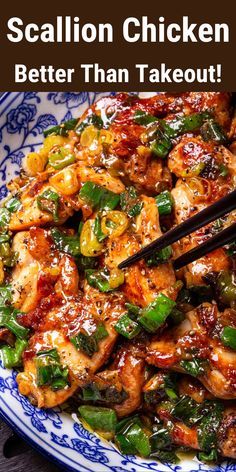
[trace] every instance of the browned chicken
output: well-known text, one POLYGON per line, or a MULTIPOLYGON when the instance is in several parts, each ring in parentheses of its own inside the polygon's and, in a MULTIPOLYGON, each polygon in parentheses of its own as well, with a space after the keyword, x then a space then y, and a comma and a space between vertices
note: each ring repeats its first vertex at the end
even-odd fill
MULTIPOLYGON (((236 355, 234 351, 223 345, 219 335, 225 324, 229 322, 229 314, 227 309, 224 314, 219 313, 216 304, 205 303, 201 305, 196 309, 187 313, 186 318, 182 323, 175 328, 166 331, 151 342, 148 348, 147 362, 161 368, 166 368, 189 373, 199 378, 206 388, 216 397, 224 399, 235 399, 236 395, 236 371, 235 367, 236 363, 236 355)), ((234 323, 234 318, 231 318, 231 323, 234 323)))
MULTIPOLYGON (((175 445, 189 447, 196 450, 201 450, 202 446, 202 427, 206 429, 211 427, 212 423, 214 433, 216 437, 216 448, 221 455, 227 457, 236 458, 236 408, 231 405, 223 404, 222 403, 219 415, 219 420, 214 424, 215 419, 209 414, 209 420, 203 421, 204 426, 191 424, 193 425, 188 424, 187 416, 184 417, 187 424, 183 420, 181 421, 173 416, 179 411, 178 406, 174 407, 172 413, 170 413, 160 404, 157 408, 157 414, 166 426, 171 421, 173 426, 170 430, 171 439, 175 445)), ((184 377, 180 382, 179 388, 182 395, 187 395, 191 399, 193 399, 197 407, 203 405, 205 400, 207 400, 209 405, 209 393, 203 389, 201 385, 184 377)), ((184 396, 179 404, 188 397, 184 396)), ((189 403, 189 409, 194 406, 190 403, 189 403)), ((205 412, 205 416, 207 419, 207 412, 205 412)), ((199 418, 202 417, 200 413, 199 418)))

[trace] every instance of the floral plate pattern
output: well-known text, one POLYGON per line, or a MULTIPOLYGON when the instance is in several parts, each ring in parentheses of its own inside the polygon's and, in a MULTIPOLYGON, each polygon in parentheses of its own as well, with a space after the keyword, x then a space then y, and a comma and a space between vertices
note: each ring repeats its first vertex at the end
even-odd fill
MULTIPOLYGON (((85 429, 76 417, 72 418, 58 409, 48 410, 41 410, 31 405, 27 399, 19 394, 16 381, 16 372, 4 369, 0 364, 0 416, 18 432, 24 438, 49 458, 53 460, 65 470, 81 472, 141 472, 149 471, 160 472, 177 472, 223 472, 236 471, 236 465, 230 461, 213 467, 201 464, 196 460, 184 460, 179 464, 161 464, 151 460, 147 460, 133 456, 122 455, 111 443, 103 440, 93 433, 85 429)), ((94 92, 61 93, 55 92, 45 93, 37 92, 11 93, 4 93, 0 98, 0 199, 4 198, 7 193, 6 183, 11 178, 18 175, 24 155, 37 149, 43 141, 43 131, 49 127, 78 116, 102 94, 94 92)))

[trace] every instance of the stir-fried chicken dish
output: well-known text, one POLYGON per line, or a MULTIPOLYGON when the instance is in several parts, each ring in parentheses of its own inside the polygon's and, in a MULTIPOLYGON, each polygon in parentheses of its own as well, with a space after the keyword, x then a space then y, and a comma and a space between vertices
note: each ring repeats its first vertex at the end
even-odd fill
POLYGON ((39 408, 51 408, 57 406, 76 413, 83 423, 116 444, 123 454, 135 454, 163 461, 176 461, 180 452, 194 450, 201 461, 218 461, 222 456, 236 459, 236 243, 223 246, 178 271, 174 270, 172 260, 203 242, 235 221, 234 212, 219 219, 168 247, 122 270, 117 265, 164 233, 235 189, 236 175, 236 121, 232 94, 218 92, 192 92, 180 94, 161 94, 145 99, 124 93, 100 99, 81 116, 47 130, 42 148, 23 157, 21 174, 8 184, 9 194, 0 210, 0 352, 4 367, 17 369, 17 381, 20 392, 39 408))

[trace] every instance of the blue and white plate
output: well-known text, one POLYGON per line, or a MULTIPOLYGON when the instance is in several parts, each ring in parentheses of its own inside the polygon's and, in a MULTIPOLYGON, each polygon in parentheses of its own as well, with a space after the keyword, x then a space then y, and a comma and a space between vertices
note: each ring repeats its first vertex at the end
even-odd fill
MULTIPOLYGON (((181 472, 203 472, 209 470, 220 472, 236 471, 236 465, 230 462, 210 468, 196 460, 183 460, 179 465, 167 464, 163 465, 152 460, 147 460, 132 456, 123 455, 110 443, 87 431, 77 419, 61 412, 59 408, 52 410, 41 410, 32 406, 28 400, 19 394, 15 378, 15 372, 0 367, 0 415, 7 422, 22 436, 35 447, 66 470, 85 472, 142 472, 149 471, 162 472, 166 471, 181 472)), ((26 153, 36 150, 41 144, 43 140, 43 130, 69 119, 78 116, 103 94, 86 92, 76 93, 44 93, 32 92, 18 93, 4 93, 0 99, 0 199, 4 198, 7 193, 6 182, 19 173, 22 158, 26 153)))

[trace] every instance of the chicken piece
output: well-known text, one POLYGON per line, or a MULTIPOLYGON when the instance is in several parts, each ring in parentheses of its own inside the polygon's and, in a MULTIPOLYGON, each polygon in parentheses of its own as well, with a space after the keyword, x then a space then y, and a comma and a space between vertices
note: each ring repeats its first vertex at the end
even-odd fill
POLYGON ((154 195, 164 190, 171 188, 171 184, 172 182, 170 173, 168 169, 164 164, 162 160, 159 160, 152 155, 148 146, 144 146, 142 142, 142 134, 145 130, 145 127, 131 124, 118 124, 114 123, 111 127, 111 131, 115 137, 114 143, 110 146, 108 156, 118 156, 121 176, 125 175, 126 179, 141 192, 145 192, 151 195, 154 195))
MULTIPOLYGON (((170 188, 171 184, 171 178, 170 173, 162 161, 153 157, 148 147, 143 145, 141 138, 142 133, 145 131, 145 127, 139 125, 134 122, 133 117, 135 110, 144 108, 148 111, 153 107, 149 100, 144 100, 124 94, 120 94, 115 97, 106 97, 97 102, 82 116, 81 122, 95 112, 102 119, 109 137, 108 142, 105 141, 105 149, 100 149, 91 156, 90 149, 86 150, 84 146, 81 146, 81 154, 88 153, 87 159, 90 164, 96 167, 99 163, 110 171, 110 173, 119 176, 125 183, 129 182, 134 184, 141 191, 146 190, 150 194, 155 194, 166 188, 170 188), (107 117, 113 115, 114 119, 109 122, 107 117)), ((163 108, 163 100, 160 100, 160 108, 163 108)))
MULTIPOLYGON (((236 458, 236 408, 222 403, 222 411, 220 423, 215 431, 216 437, 216 444, 218 452, 225 457, 236 458)), ((173 426, 171 429, 168 429, 170 433, 171 439, 175 445, 189 447, 199 451, 202 447, 199 443, 199 431, 201 431, 201 425, 197 424, 190 427, 176 418, 159 404, 157 407, 157 413, 159 417, 167 427, 170 421, 173 426)), ((180 398, 183 396, 192 398, 197 403, 203 404, 206 399, 209 402, 214 400, 214 399, 197 380, 185 376, 180 379, 179 388, 180 398)))
POLYGON ((24 312, 28 312, 34 310, 41 299, 53 292, 57 293, 62 297, 76 295, 78 292, 78 285, 79 281, 78 270, 72 257, 55 251, 52 240, 51 241, 46 230, 40 228, 34 227, 29 231, 20 232, 14 235, 12 249, 19 254, 17 263, 12 273, 12 283, 13 305, 24 312))
POLYGON ((223 456, 232 458, 236 460, 236 409, 233 407, 228 407, 224 412, 223 419, 220 426, 218 433, 218 448, 220 452, 223 456))
POLYGON ((119 194, 125 190, 125 186, 124 185, 119 178, 113 177, 110 173, 105 170, 101 168, 96 170, 91 167, 83 165, 77 166, 77 175, 82 183, 90 181, 96 184, 104 187, 107 189, 119 194))
MULTIPOLYGON (((171 290, 175 283, 175 278, 174 271, 170 262, 161 264, 157 267, 149 267, 142 261, 133 265, 125 270, 125 282, 121 289, 130 302, 144 307, 155 299, 160 291, 174 298, 178 295, 171 290)), ((107 251, 105 259, 105 265, 111 269, 116 268, 120 262, 136 252, 159 236, 161 235, 158 211, 155 199, 151 197, 141 196, 141 200, 143 205, 140 215, 136 218, 136 227, 132 234, 129 230, 116 239, 108 240, 107 245, 107 251)))
POLYGON ((210 111, 220 124, 227 128, 230 124, 231 112, 230 108, 231 94, 224 92, 187 92, 183 93, 160 93, 148 98, 141 98, 124 93, 118 94, 114 97, 103 97, 85 112, 81 119, 83 121, 85 117, 93 112, 101 116, 105 125, 109 124, 108 116, 112 116, 114 123, 129 123, 133 119, 133 115, 136 110, 141 110, 158 117, 162 118, 169 114, 178 114, 182 112, 187 115, 192 113, 204 111, 210 111))
MULTIPOLYGON (((172 190, 172 194, 175 204, 175 220, 178 225, 217 200, 232 190, 234 186, 236 165, 233 154, 228 150, 222 146, 215 146, 211 143, 204 143, 198 138, 194 138, 184 137, 169 155, 169 165, 171 170, 178 176, 183 178, 177 181, 176 187, 172 190), (205 163, 206 167, 203 170, 203 177, 197 176, 191 176, 191 169, 200 170, 200 166, 205 163), (225 177, 220 176, 218 170, 223 164, 227 169, 228 175, 225 177), (208 174, 204 177, 206 170, 208 174)), ((225 250, 221 248, 194 262, 183 269, 183 272, 188 286, 195 285, 204 284, 204 275, 212 271, 218 272, 229 268, 230 260, 225 250)), ((217 230, 215 223, 213 223, 197 231, 174 245, 175 253, 176 257, 190 250, 210 238, 217 230)), ((233 214, 228 218, 224 220, 223 227, 229 226, 235 218, 233 214)))
POLYGON ((87 385, 95 372, 109 359, 118 335, 114 328, 114 324, 126 311, 123 296, 115 294, 102 294, 96 290, 86 285, 84 295, 80 294, 76 297, 71 296, 61 300, 58 295, 51 295, 44 299, 34 311, 21 316, 21 323, 28 327, 32 327, 37 333, 31 338, 29 348, 29 356, 26 351, 24 359, 24 371, 18 379, 19 383, 23 380, 22 393, 35 399, 39 406, 43 408, 51 407, 61 403, 71 396, 77 388, 87 385), (65 392, 59 391, 57 396, 49 387, 40 387, 36 386, 35 353, 42 349, 57 348, 62 364, 68 367, 72 378, 71 389, 65 388, 65 392), (102 323, 107 333, 105 337, 99 341, 98 350, 90 357, 81 350, 77 350, 69 340, 81 332, 93 335, 99 323, 102 323), (23 391, 26 377, 30 390, 23 391), (28 376, 33 380, 29 382, 28 376))
POLYGON ((188 396, 190 397, 198 403, 202 403, 206 400, 211 400, 214 398, 212 394, 196 379, 187 375, 185 376, 181 376, 178 383, 178 387, 179 395, 182 396, 188 396))
POLYGON ((118 337, 118 334, 114 327, 114 326, 120 317, 127 312, 125 305, 125 300, 122 294, 116 293, 104 294, 86 284, 84 288, 84 295, 81 301, 81 318, 77 318, 72 323, 68 323, 68 332, 70 335, 82 328, 86 331, 91 330, 92 333, 94 330, 92 325, 102 323, 107 332, 107 336, 99 342, 99 350, 95 352, 91 359, 91 367, 90 369, 91 373, 95 373, 105 363, 109 360, 116 341, 118 337), (88 321, 85 317, 90 317, 90 328, 88 321), (91 323, 91 317, 93 321, 91 323))
MULTIPOLYGON (((186 286, 190 287, 194 285, 203 285, 206 283, 204 277, 208 274, 212 272, 216 273, 221 271, 228 270, 230 266, 230 259, 226 252, 222 247, 209 253, 205 256, 193 262, 183 269, 184 276, 186 281, 186 286)), ((193 237, 191 242, 184 247, 184 253, 196 246, 195 242, 193 237)), ((180 252, 177 254, 180 255, 180 252)))
MULTIPOLYGON (((197 450, 201 449, 199 438, 199 433, 204 426, 201 425, 201 417, 190 427, 188 420, 181 419, 175 411, 176 403, 173 404, 173 409, 165 408, 165 402, 162 402, 165 392, 164 388, 167 371, 160 370, 144 385, 143 390, 146 395, 151 393, 151 409, 157 403, 156 411, 159 418, 168 431, 173 444, 179 446, 183 446, 197 450)), ((196 421, 197 419, 195 409, 197 407, 203 408, 205 418, 207 415, 207 409, 211 404, 214 408, 214 398, 203 386, 199 381, 186 375, 178 379, 178 395, 180 404, 182 403, 182 410, 184 414, 189 415, 191 420, 191 408, 196 421), (194 403, 192 407, 190 402, 189 406, 190 410, 188 412, 185 402, 191 399, 197 403, 196 407, 194 403), (183 410, 184 403, 186 408, 183 410)), ((223 456, 235 458, 236 448, 235 450, 236 442, 235 428, 236 416, 236 409, 221 402, 222 411, 220 423, 215 431, 216 435, 218 452, 223 456)))
MULTIPOLYGON (((221 422, 217 431, 215 431, 217 438, 217 449, 220 454, 224 457, 228 457, 236 460, 236 408, 225 408, 223 413, 221 422)), ((172 419, 173 427, 170 432, 171 439, 174 445, 190 448, 197 450, 201 449, 199 442, 198 432, 198 428, 196 426, 190 427, 186 425, 182 422, 178 421, 172 419)), ((157 407, 157 412, 159 416, 163 421, 166 426, 170 418, 167 419, 165 411, 161 411, 161 409, 157 407)))
POLYGON ((121 417, 130 415, 133 412, 140 407, 142 400, 142 387, 144 383, 144 369, 145 365, 142 353, 140 353, 138 347, 132 346, 124 346, 117 354, 114 362, 111 367, 112 370, 118 371, 120 381, 124 390, 128 396, 122 403, 114 405, 113 406, 118 416, 121 417))
POLYGON ((213 395, 219 398, 226 399, 236 399, 236 353, 222 344, 218 333, 221 332, 226 314, 219 313, 216 304, 204 303, 194 310, 187 313, 186 318, 180 325, 168 331, 164 331, 162 335, 152 341, 147 349, 147 362, 161 368, 171 369, 177 371, 184 372, 189 361, 195 362, 200 368, 194 374, 213 395))
POLYGON ((28 249, 29 243, 29 232, 25 231, 16 234, 13 239, 12 250, 19 254, 17 263, 12 273, 12 279, 11 283, 12 287, 12 301, 14 306, 22 311, 26 312, 35 308, 38 300, 37 285, 40 268, 39 262, 33 258, 28 249))
POLYGON ((136 234, 140 236, 142 246, 145 246, 152 242, 155 239, 161 236, 162 232, 161 231, 159 220, 159 215, 157 206, 156 202, 154 198, 148 197, 143 195, 141 196, 142 208, 140 213, 137 217, 136 222, 136 234))
POLYGON ((0 327, 0 342, 6 343, 11 346, 14 346, 15 342, 15 338, 13 334, 8 328, 0 327))
POLYGON ((225 129, 229 129, 230 123, 231 113, 230 102, 231 98, 231 94, 226 92, 191 92, 182 94, 184 107, 183 111, 188 114, 190 113, 202 111, 209 111, 213 115, 220 125, 224 127, 225 129))
MULTIPOLYGON (((186 280, 187 286, 204 284, 204 276, 211 272, 218 272, 229 269, 230 264, 230 260, 224 248, 219 248, 185 267, 182 271, 186 280)), ((184 221, 195 213, 202 210, 207 206, 204 201, 196 203, 192 200, 186 183, 179 180, 176 186, 172 191, 172 195, 175 203, 175 215, 176 223, 179 224, 184 221)), ((212 236, 215 231, 215 224, 213 223, 200 229, 176 243, 173 246, 175 258, 197 246, 212 236)))
POLYGON ((49 331, 51 332, 46 332, 41 335, 36 334, 30 341, 30 348, 37 351, 56 348, 59 355, 62 366, 69 368, 69 374, 70 386, 54 392, 50 387, 47 386, 37 387, 37 372, 35 358, 25 355, 24 360, 24 372, 18 374, 17 381, 20 393, 30 398, 30 400, 40 408, 51 408, 64 402, 75 392, 79 385, 83 385, 88 380, 88 372, 91 362, 84 353, 78 352, 71 342, 67 340, 65 336, 57 331, 49 331))
MULTIPOLYGON (((21 192, 20 199, 22 205, 16 212, 12 213, 9 225, 9 229, 13 231, 20 231, 28 229, 34 226, 43 226, 51 222, 55 222, 52 214, 48 212, 40 210, 37 203, 37 197, 44 193, 46 190, 50 189, 55 192, 55 189, 46 183, 34 179, 31 185, 21 192)), ((58 213, 59 219, 58 223, 63 224, 67 219, 67 218, 73 214, 73 210, 61 198, 58 213)))
POLYGON ((169 118, 174 119, 176 114, 184 113, 188 114, 208 110, 215 116, 218 122, 228 129, 230 120, 230 94, 222 93, 200 93, 190 92, 192 93, 172 94, 161 93, 146 99, 141 98, 123 93, 112 97, 105 97, 94 104, 85 112, 80 121, 89 120, 94 113, 102 120, 105 128, 104 140, 105 146, 105 151, 101 144, 97 143, 97 149, 91 148, 90 143, 87 147, 83 145, 78 146, 78 158, 86 161, 92 166, 102 165, 115 175, 120 176, 125 183, 130 182, 141 192, 146 191, 149 196, 171 188, 172 181, 170 172, 164 161, 153 157, 148 146, 143 145, 143 134, 146 130, 145 126, 137 124, 134 119, 135 112, 142 111, 161 118, 169 118), (106 142, 106 132, 109 136, 106 142))
MULTIPOLYGON (((199 137, 192 137, 184 136, 169 154, 168 159, 168 167, 172 173, 174 173, 177 177, 186 178, 202 176, 204 178, 215 181, 219 179, 221 186, 229 182, 235 175, 236 166, 233 154, 226 148, 222 145, 216 145, 212 142, 205 142, 199 137), (222 175, 222 166, 225 166, 229 172, 229 177, 222 175)), ((215 196, 207 195, 208 200, 215 196)))
POLYGON ((143 357, 143 352, 138 345, 135 346, 130 344, 122 346, 116 354, 114 362, 111 365, 108 370, 101 371, 91 379, 89 385, 90 387, 94 385, 99 391, 102 397, 105 391, 109 394, 105 398, 106 403, 116 410, 117 415, 121 417, 129 415, 141 406, 142 398, 142 388, 144 381, 144 369, 145 365, 143 357))

